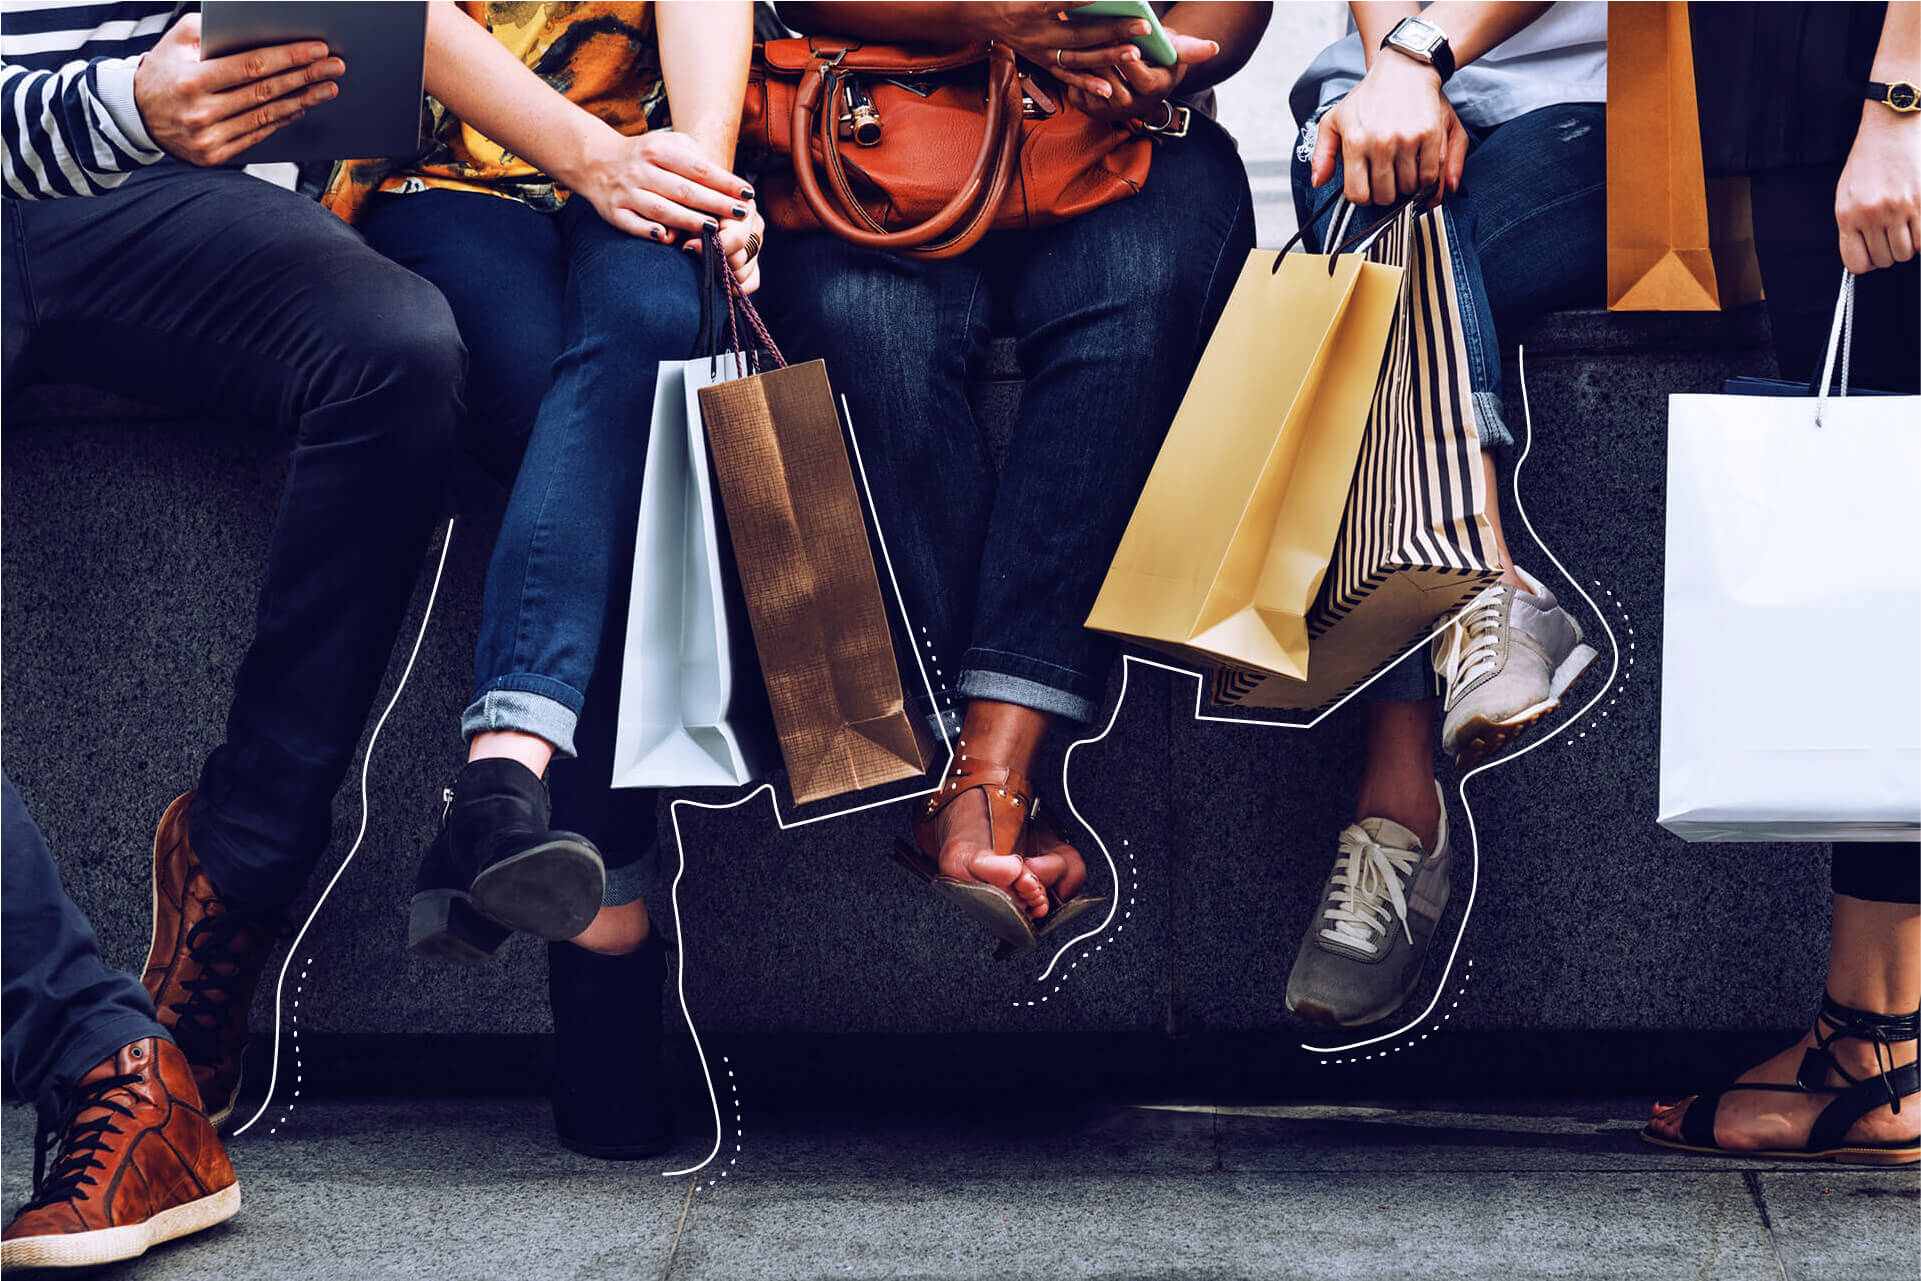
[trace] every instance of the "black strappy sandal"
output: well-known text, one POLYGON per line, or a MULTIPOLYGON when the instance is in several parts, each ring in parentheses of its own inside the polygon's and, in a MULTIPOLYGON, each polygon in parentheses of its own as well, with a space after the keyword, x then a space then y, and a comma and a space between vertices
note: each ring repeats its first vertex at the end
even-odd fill
POLYGON ((1911 1140, 1888 1143, 1849 1143, 1844 1136, 1860 1119, 1878 1107, 1888 1105, 1898 1114, 1905 1100, 1921 1094, 1921 1066, 1892 1064, 1892 1046, 1921 1036, 1921 1014, 1881 1015, 1846 1007, 1825 994, 1815 1032, 1817 1045, 1807 1050, 1794 1083, 1736 1083, 1694 1097, 1682 1115, 1680 1142, 1658 1135, 1650 1124, 1640 1135, 1651 1144, 1692 1153, 1786 1160, 1821 1161, 1868 1165, 1903 1165, 1921 1162, 1921 1141, 1911 1140), (1714 1121, 1722 1097, 1737 1090, 1835 1095, 1816 1118, 1803 1148, 1733 1149, 1720 1147, 1714 1140, 1714 1121), (1878 1074, 1858 1079, 1841 1066, 1829 1047, 1848 1039, 1873 1042, 1878 1074), (1828 1086, 1830 1072, 1848 1084, 1828 1086))

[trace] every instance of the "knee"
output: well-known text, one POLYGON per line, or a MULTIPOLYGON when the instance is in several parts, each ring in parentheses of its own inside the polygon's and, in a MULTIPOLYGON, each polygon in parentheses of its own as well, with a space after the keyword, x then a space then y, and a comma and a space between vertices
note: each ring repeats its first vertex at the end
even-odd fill
POLYGON ((422 446, 446 446, 461 412, 468 356, 449 304, 433 285, 403 268, 382 263, 384 269, 366 272, 368 278, 337 284, 340 304, 329 318, 330 332, 324 336, 339 352, 333 376, 322 389, 323 400, 356 399, 376 402, 386 431, 418 438, 422 446))

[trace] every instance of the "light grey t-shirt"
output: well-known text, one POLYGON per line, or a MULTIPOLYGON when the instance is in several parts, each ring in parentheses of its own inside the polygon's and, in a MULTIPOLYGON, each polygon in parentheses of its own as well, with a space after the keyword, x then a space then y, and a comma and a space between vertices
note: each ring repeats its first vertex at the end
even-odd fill
MULTIPOLYGON (((1543 107, 1570 102, 1604 102, 1606 98, 1606 3, 1602 0, 1561 0, 1535 21, 1452 76, 1445 85, 1446 94, 1465 124, 1489 128, 1543 107)), ((1298 122, 1304 123, 1318 108, 1355 88, 1367 69, 1359 37, 1350 16, 1348 34, 1321 52, 1292 87, 1288 102, 1298 122)))

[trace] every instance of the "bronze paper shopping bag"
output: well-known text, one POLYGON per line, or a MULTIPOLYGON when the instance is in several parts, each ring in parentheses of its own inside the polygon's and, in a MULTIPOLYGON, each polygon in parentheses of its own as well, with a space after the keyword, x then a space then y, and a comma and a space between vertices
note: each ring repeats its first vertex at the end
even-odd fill
POLYGON ((823 361, 814 361, 701 388, 699 398, 747 608, 794 802, 799 804, 920 775, 926 767, 905 702, 859 499, 823 361))
POLYGON ((1355 254, 1324 255, 1254 250, 1248 260, 1195 372, 1085 625, 1198 661, 1228 663, 1302 678, 1308 669, 1307 615, 1328 565, 1394 313, 1402 269, 1365 261, 1355 254))
POLYGON ((1762 297, 1746 177, 1705 180, 1687 3, 1673 2, 1611 3, 1608 12, 1607 190, 1607 297, 1610 310, 1665 311, 1730 309, 1762 297))
POLYGON ((1343 696, 1396 659, 1499 575, 1469 383, 1457 285, 1443 211, 1402 215, 1366 248, 1368 258, 1405 268, 1402 293, 1326 582, 1308 620, 1311 659, 1305 679, 1229 668, 1216 673, 1210 688, 1215 702, 1234 706, 1318 710, 1343 696))

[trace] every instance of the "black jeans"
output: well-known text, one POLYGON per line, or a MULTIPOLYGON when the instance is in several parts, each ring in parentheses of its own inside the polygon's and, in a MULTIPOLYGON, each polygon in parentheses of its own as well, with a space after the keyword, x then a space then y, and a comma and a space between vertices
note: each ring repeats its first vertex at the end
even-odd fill
POLYGON ((137 978, 103 964, 91 926, 64 891, 48 847, 10 781, 0 772, 0 937, 0 1053, 16 1089, 36 1105, 44 1122, 52 1122, 80 1077, 124 1045, 153 1036, 170 1039, 155 1020, 153 1006, 137 978))
POLYGON ((225 741, 206 759, 189 822, 194 846, 221 892, 261 909, 280 910, 297 895, 330 838, 332 799, 344 776, 387 663, 440 505, 467 360, 447 304, 429 284, 370 250, 355 232, 316 205, 240 172, 163 162, 103 196, 5 204, 5 313, 7 385, 29 380, 87 383, 187 413, 244 419, 292 437, 291 459, 259 597, 254 637, 236 676, 225 741))
POLYGON ((790 360, 824 357, 836 391, 846 395, 876 506, 942 712, 954 711, 954 697, 994 699, 1080 720, 1091 719, 1104 692, 1116 644, 1083 625, 1198 359, 1253 244, 1252 201, 1235 145, 1217 125, 1197 114, 1188 137, 1158 141, 1143 191, 1052 227, 992 233, 963 256, 929 261, 862 249, 825 232, 776 238, 764 256, 764 308, 790 360), (1005 463, 998 477, 966 396, 996 321, 1010 325, 1026 380, 1005 463))

